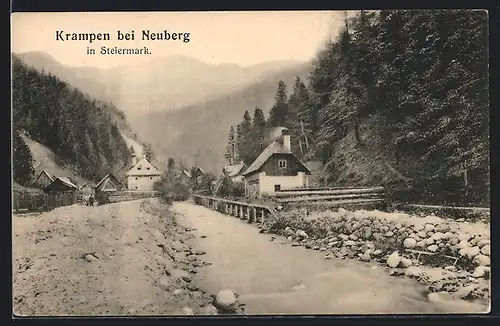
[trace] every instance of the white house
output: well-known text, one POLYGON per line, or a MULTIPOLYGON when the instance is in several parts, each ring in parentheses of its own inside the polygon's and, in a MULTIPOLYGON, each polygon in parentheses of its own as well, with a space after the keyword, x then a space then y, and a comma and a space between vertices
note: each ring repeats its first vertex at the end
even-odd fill
POLYGON ((291 151, 290 136, 287 129, 283 127, 281 136, 267 147, 253 163, 242 174, 244 178, 245 186, 245 193, 247 197, 256 197, 260 198, 263 194, 271 195, 277 191, 287 189, 292 189, 304 187, 308 187, 308 177, 311 172, 307 166, 291 151))
POLYGON ((153 190, 153 187, 156 181, 160 180, 161 174, 158 169, 154 166, 146 159, 145 155, 143 155, 142 159, 137 162, 136 161, 134 153, 132 156, 132 166, 126 174, 127 178, 127 187, 129 190, 148 191, 153 190))

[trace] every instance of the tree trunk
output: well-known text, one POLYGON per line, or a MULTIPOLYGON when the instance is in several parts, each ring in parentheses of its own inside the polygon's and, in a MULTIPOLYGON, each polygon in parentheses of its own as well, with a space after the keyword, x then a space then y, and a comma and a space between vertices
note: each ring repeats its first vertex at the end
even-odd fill
POLYGON ((354 122, 355 132, 355 136, 357 143, 361 145, 361 143, 359 131, 359 119, 357 118, 355 118, 354 122))

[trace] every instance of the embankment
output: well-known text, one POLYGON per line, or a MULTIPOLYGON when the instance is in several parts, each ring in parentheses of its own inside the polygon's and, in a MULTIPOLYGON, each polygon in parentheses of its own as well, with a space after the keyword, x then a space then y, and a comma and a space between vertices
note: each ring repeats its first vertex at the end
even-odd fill
POLYGON ((343 259, 356 259, 367 262, 377 262, 384 265, 391 274, 395 276, 414 278, 429 286, 430 299, 449 296, 462 299, 490 301, 490 222, 460 222, 431 215, 425 216, 411 215, 403 213, 386 213, 378 211, 368 211, 360 210, 351 212, 341 208, 337 211, 328 211, 306 215, 300 211, 282 213, 277 218, 269 220, 262 227, 262 232, 274 233, 287 236, 292 246, 304 246, 309 249, 323 251, 326 259, 336 258, 343 259))

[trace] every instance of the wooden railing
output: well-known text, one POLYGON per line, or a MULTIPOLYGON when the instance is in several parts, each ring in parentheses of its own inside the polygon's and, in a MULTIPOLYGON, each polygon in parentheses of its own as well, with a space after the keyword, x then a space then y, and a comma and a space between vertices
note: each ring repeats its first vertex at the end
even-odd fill
POLYGON ((249 222, 258 222, 263 223, 266 219, 268 217, 277 215, 277 211, 273 207, 269 206, 248 203, 237 201, 221 198, 199 195, 193 195, 194 201, 197 205, 201 205, 222 213, 240 218, 248 221, 249 222))
POLYGON ((349 206, 354 205, 377 204, 382 203, 386 201, 385 194, 385 189, 382 187, 357 187, 355 188, 307 188, 277 191, 273 194, 274 200, 280 204, 289 206, 294 205, 306 206, 321 204, 331 206, 349 206))

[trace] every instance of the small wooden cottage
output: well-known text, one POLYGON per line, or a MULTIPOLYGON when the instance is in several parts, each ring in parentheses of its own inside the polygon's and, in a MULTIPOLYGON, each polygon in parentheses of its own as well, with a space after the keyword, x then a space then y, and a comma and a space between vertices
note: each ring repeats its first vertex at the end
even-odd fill
POLYGON ((290 136, 287 128, 283 128, 281 136, 267 147, 243 174, 245 185, 245 195, 248 197, 255 197, 259 198, 264 194, 272 195, 274 193, 283 189, 291 189, 304 187, 308 187, 308 177, 311 172, 309 168, 291 151, 290 136))
POLYGON ((50 184, 54 181, 54 177, 53 177, 45 170, 43 170, 35 179, 33 182, 33 186, 37 188, 44 188, 50 184))
POLYGON ((56 177, 52 183, 48 185, 44 188, 44 192, 48 193, 48 207, 56 207, 70 205, 75 204, 77 201, 76 195, 79 188, 68 178, 64 177, 56 177))
POLYGON ((126 188, 113 174, 109 173, 101 179, 95 187, 94 189, 95 193, 103 192, 107 192, 118 191, 126 190, 126 188))
POLYGON ((89 196, 95 194, 95 185, 89 182, 85 182, 85 183, 79 186, 78 191, 83 195, 89 196))

